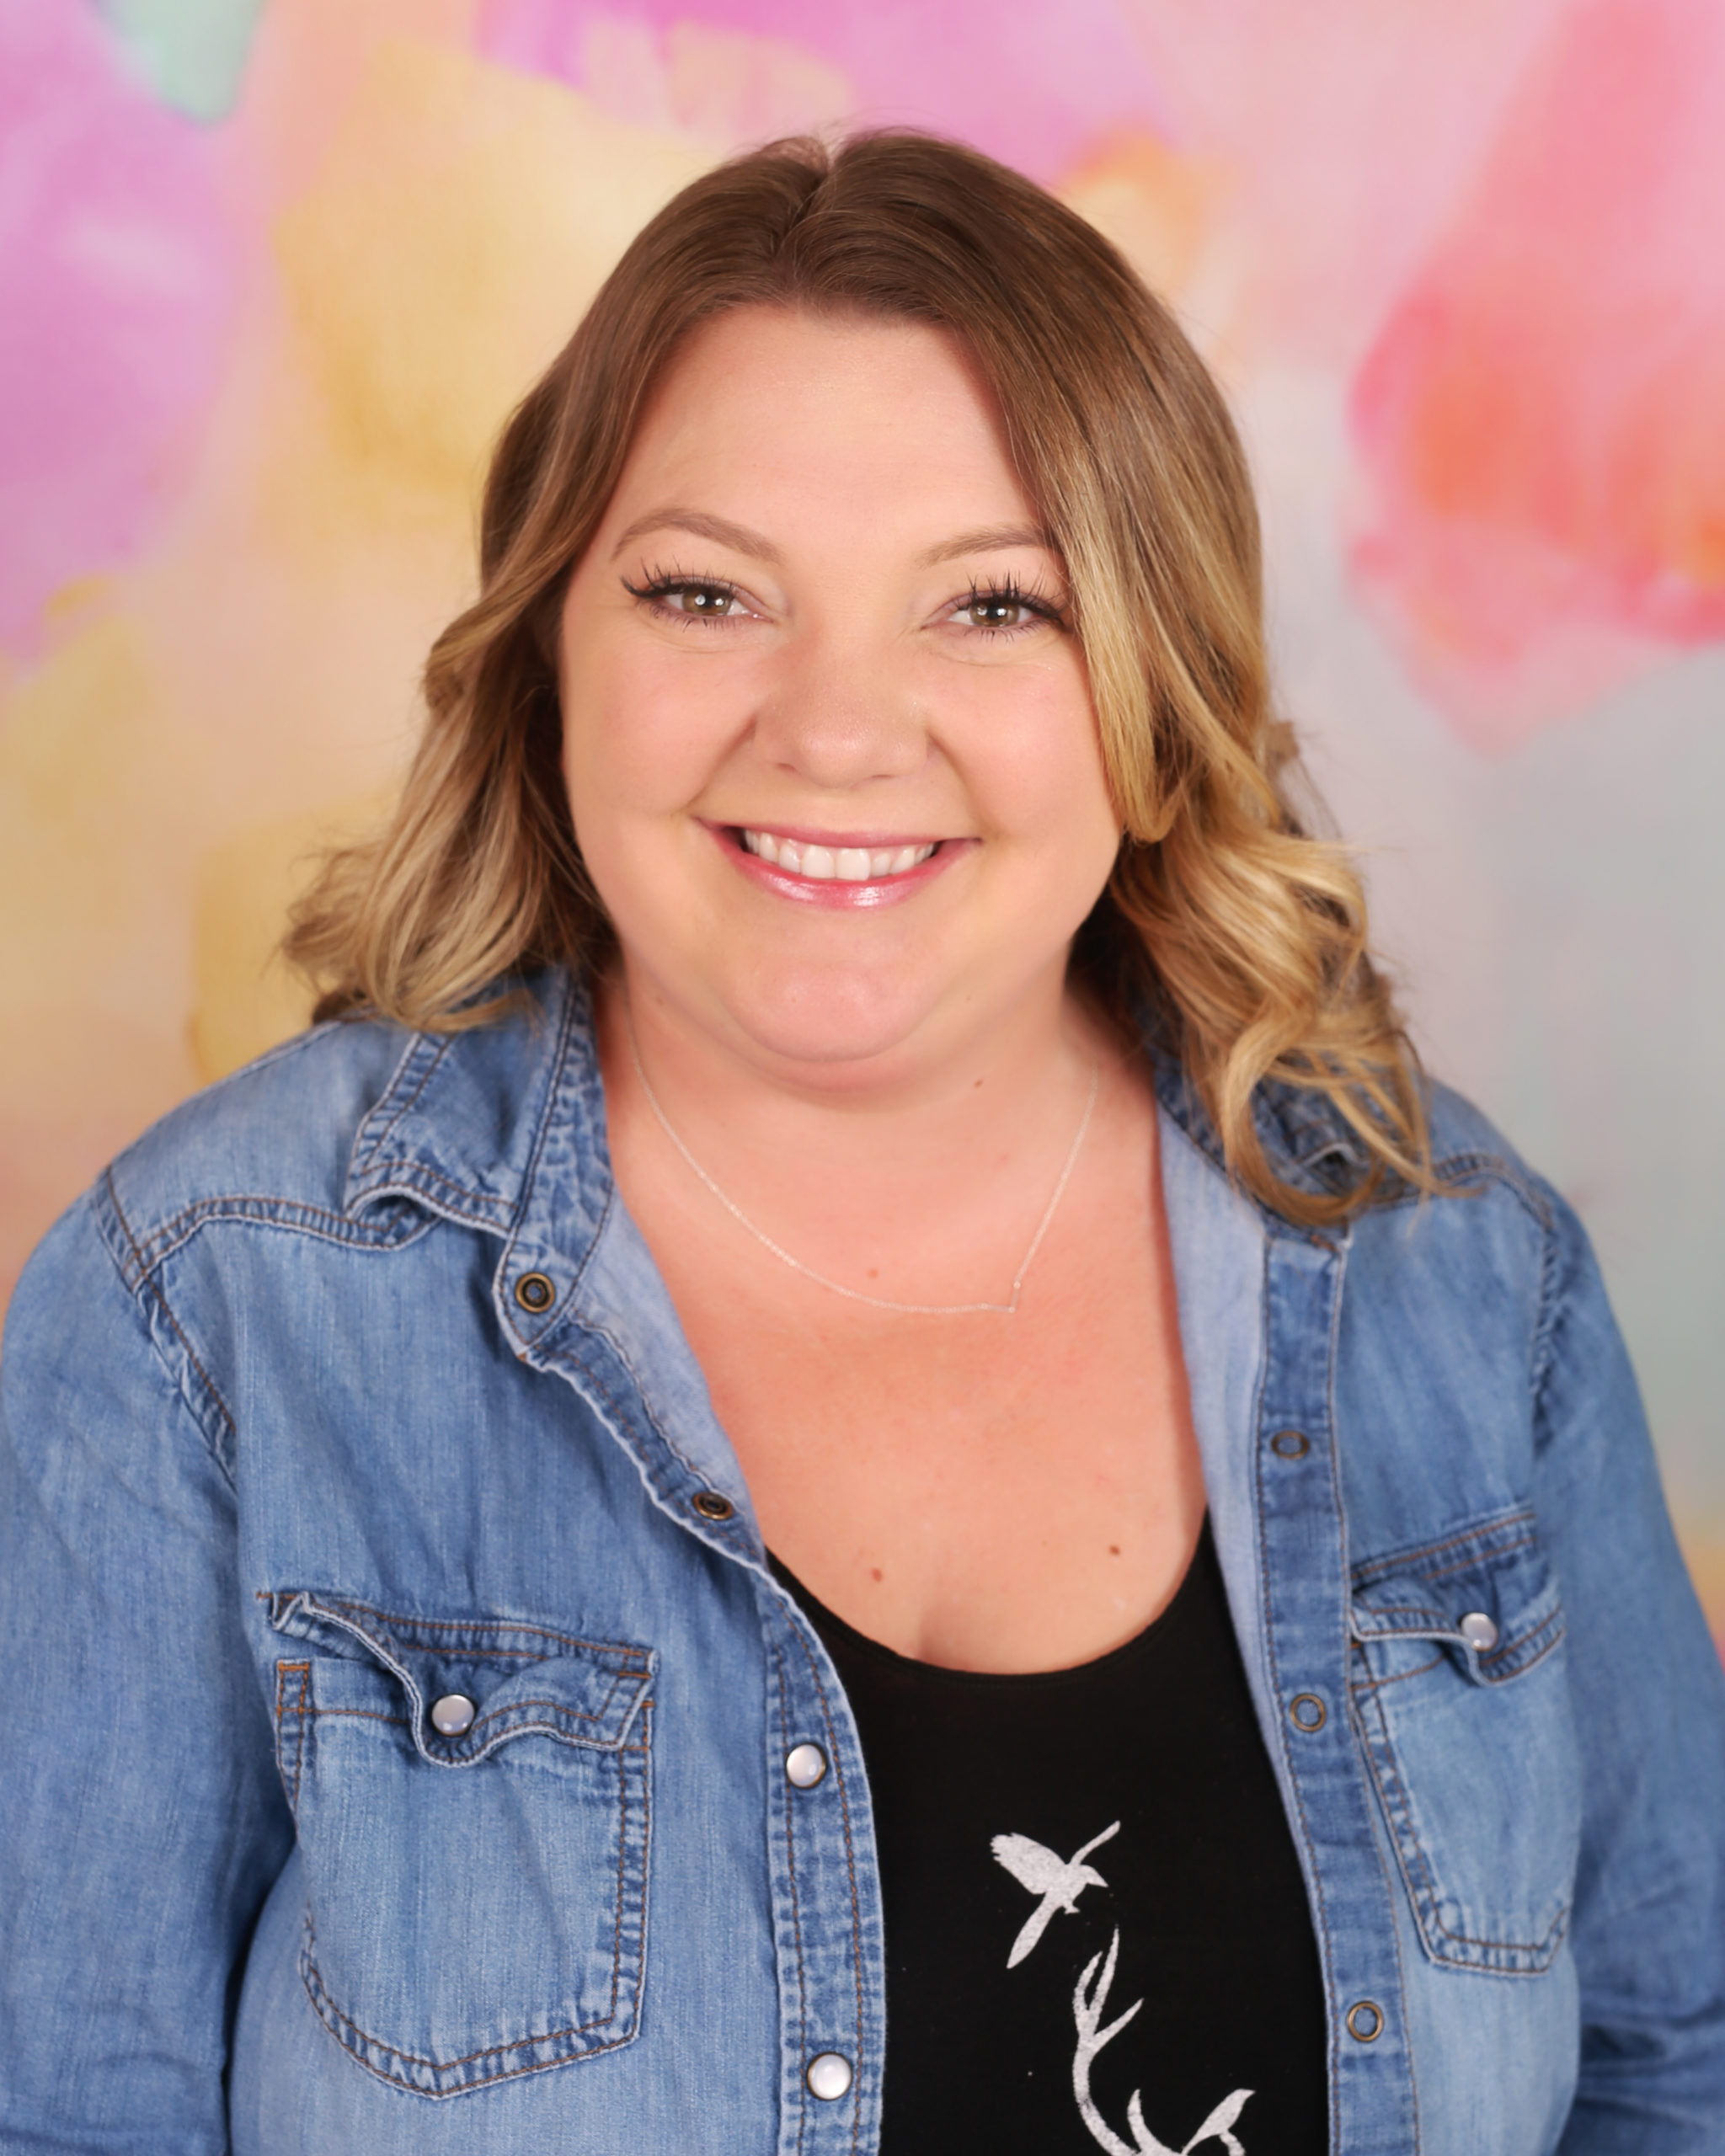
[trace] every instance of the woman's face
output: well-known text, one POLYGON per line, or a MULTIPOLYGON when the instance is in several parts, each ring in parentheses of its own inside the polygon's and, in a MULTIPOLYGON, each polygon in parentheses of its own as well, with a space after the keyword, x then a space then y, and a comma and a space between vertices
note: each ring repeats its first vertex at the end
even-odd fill
POLYGON ((696 334, 649 405, 611 504, 566 595, 560 644, 565 768, 579 842, 636 984, 670 1006, 665 1015, 756 1060, 838 1086, 906 1073, 1019 1011, 1057 1006, 1068 943, 1106 882, 1118 844, 1081 654, 1064 624, 1068 589, 1007 457, 996 411, 955 343, 927 327, 753 308, 728 313, 696 334))

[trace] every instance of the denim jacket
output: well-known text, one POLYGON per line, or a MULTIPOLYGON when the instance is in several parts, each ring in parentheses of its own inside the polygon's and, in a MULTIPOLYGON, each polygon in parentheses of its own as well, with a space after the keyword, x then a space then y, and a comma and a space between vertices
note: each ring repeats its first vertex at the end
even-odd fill
MULTIPOLYGON (((648 1251, 614 1190, 587 999, 554 973, 520 1017, 450 1038, 351 1022, 315 1030, 183 1107, 126 1154, 50 1235, 18 1289, 6 1341, 0 1540, 0 2149, 296 2156, 856 2154, 873 2148, 891 2050, 868 1787, 846 1701, 820 1642, 767 1571, 747 1488, 648 1251), (792 1781, 788 1755, 813 1744, 829 1770, 792 1781)), ((1177 1069, 1158 1065, 1165 1192, 1212 1524, 1246 1670, 1305 1874, 1327 1999, 1332 2149, 1354 2156, 1648 2155, 1725 2148, 1725 1686, 1668 1526, 1633 1380, 1578 1222, 1464 1102, 1435 1095, 1437 1154, 1467 1194, 1382 1203, 1333 1234, 1293 1228, 1241 1193, 1177 1069)), ((1308 1097, 1264 1089, 1258 1120, 1280 1170, 1317 1183, 1347 1165, 1348 1135, 1308 1097)))

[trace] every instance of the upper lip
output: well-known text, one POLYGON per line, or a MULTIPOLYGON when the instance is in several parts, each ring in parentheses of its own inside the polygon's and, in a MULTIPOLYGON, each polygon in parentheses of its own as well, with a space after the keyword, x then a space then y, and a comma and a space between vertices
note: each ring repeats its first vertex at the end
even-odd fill
POLYGON ((766 833, 776 840, 788 840, 798 846, 816 845, 835 851, 841 850, 882 851, 950 842, 950 835, 875 831, 840 833, 795 825, 783 825, 772 821, 748 822, 741 819, 730 823, 726 828, 766 833))

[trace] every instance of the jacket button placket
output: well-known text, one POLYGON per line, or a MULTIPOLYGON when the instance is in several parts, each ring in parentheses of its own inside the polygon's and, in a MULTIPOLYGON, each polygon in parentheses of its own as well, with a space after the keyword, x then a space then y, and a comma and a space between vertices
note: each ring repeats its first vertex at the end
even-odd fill
POLYGON ((878 2137, 884 2015, 884 1961, 868 1790, 848 1706, 825 1652, 775 1596, 766 1613, 769 1840, 781 2014, 780 2151, 811 2156, 873 2147, 878 2137))
POLYGON ((1329 2062, 1339 2146, 1359 2156, 1411 2156, 1419 2143, 1389 1881, 1380 1865, 1361 1865, 1359 1853, 1375 1845, 1372 1797, 1348 1710, 1348 1582, 1332 1424, 1332 1363, 1345 1266, 1342 1246, 1290 1230, 1274 1235, 1268 1254, 1266 1354, 1257 1436, 1257 1483, 1263 1554, 1265 1633, 1279 1745, 1295 1797, 1291 1826, 1311 1881, 1313 1919, 1324 1967, 1331 2041, 1329 2062))

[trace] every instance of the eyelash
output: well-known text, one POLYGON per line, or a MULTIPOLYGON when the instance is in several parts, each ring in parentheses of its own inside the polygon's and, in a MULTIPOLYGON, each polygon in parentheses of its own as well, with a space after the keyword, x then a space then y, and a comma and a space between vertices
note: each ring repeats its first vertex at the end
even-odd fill
POLYGON ((1015 576, 1010 575, 980 586, 973 579, 968 595, 953 611, 959 615, 980 606, 1008 605, 1019 606, 1033 618, 1009 629, 985 624, 973 624, 978 633, 993 638, 1023 634, 1035 622, 1044 622, 1063 629, 1066 623, 1062 609, 1037 592, 1023 589, 1015 576))
POLYGON ((698 616, 670 608, 663 602, 677 593, 697 590, 711 591, 733 599, 740 596, 735 586, 723 578, 690 575, 683 572, 654 568, 644 584, 638 585, 623 578, 624 589, 663 618, 671 618, 687 627, 716 626, 728 616, 711 616, 704 624, 698 616))
MULTIPOLYGON (((1010 575, 982 584, 973 579, 967 595, 949 607, 948 619, 985 606, 1017 606, 1033 618, 1009 627, 985 624, 971 624, 974 632, 993 640, 1022 635, 1039 622, 1065 627, 1065 612, 1055 602, 1023 587, 1016 577, 1010 575)), ((674 620, 681 626, 710 628, 721 626, 732 617, 718 614, 702 618, 670 606, 665 602, 677 595, 692 591, 709 591, 734 600, 741 596, 734 584, 724 578, 693 575, 654 567, 641 585, 623 579, 624 589, 662 618, 674 620)))

